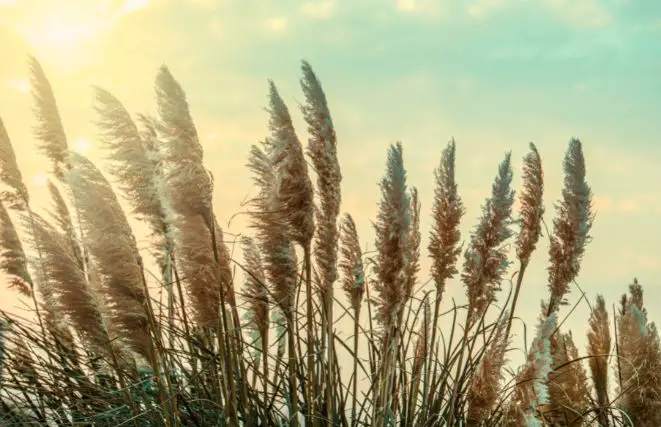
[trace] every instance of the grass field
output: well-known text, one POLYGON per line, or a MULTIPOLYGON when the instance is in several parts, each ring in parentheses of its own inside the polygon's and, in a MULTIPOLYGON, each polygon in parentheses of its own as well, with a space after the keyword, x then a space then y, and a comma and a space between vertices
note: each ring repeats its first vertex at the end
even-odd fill
POLYGON ((599 296, 591 305, 587 327, 588 349, 580 352, 562 321, 571 310, 566 297, 578 276, 594 218, 581 140, 570 139, 563 164, 564 186, 551 225, 544 224, 542 157, 532 142, 522 164, 522 186, 515 193, 511 182, 517 163, 509 154, 494 163, 495 178, 479 219, 464 246, 459 228, 465 212, 455 179, 455 141, 449 141, 438 160, 430 211, 422 212, 417 190, 408 184, 402 143, 393 144, 387 153, 376 220, 374 251, 362 253, 360 234, 350 213, 341 212, 341 175, 334 124, 321 83, 308 63, 301 63, 302 114, 307 124, 307 145, 297 137, 289 111, 273 82, 268 87, 269 136, 251 148, 247 166, 256 190, 246 207, 251 221, 250 235, 226 238, 213 211, 212 191, 229 183, 216 181, 205 167, 203 152, 183 89, 166 66, 159 69, 155 80, 157 115, 131 114, 111 92, 95 89, 98 136, 109 159, 106 173, 70 147, 59 116, 55 94, 39 62, 31 57, 31 84, 39 151, 51 164, 48 186, 52 208, 45 214, 34 211, 8 135, 0 119, 0 265, 8 287, 33 309, 30 316, 2 313, 0 328, 0 419, 2 425, 105 426, 327 425, 414 426, 661 426, 661 347, 655 325, 648 321, 641 286, 635 279, 615 308, 599 296), (531 342, 521 349, 527 356, 524 364, 511 370, 508 360, 518 297, 530 259, 540 239, 549 239, 548 285, 531 342), (459 306, 444 298, 445 283, 456 277, 464 284, 468 304, 459 306), (420 290, 420 256, 431 257, 432 288, 420 290), (139 246, 130 223, 136 219, 150 231, 149 247, 139 246), (338 337, 335 324, 344 317, 354 326, 350 341, 338 337), (421 247, 420 222, 432 223, 428 247, 421 247))

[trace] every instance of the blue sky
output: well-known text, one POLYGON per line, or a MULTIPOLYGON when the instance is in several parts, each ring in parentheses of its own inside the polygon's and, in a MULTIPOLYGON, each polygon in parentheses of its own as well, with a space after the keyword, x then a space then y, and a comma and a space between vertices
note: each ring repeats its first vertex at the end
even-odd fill
MULTIPOLYGON (((245 166, 249 145, 266 136, 266 79, 273 78, 293 113, 302 141, 308 137, 295 104, 303 98, 298 84, 300 59, 309 60, 324 85, 338 133, 340 159, 343 170, 343 210, 353 213, 366 245, 374 242, 370 222, 376 216, 377 184, 383 173, 388 144, 402 140, 410 184, 419 187, 423 212, 423 231, 426 238, 431 204, 433 171, 450 136, 457 140, 457 180, 468 211, 463 224, 464 239, 474 225, 504 152, 512 149, 517 189, 521 162, 530 141, 535 141, 545 163, 547 224, 551 223, 562 182, 561 163, 568 141, 573 135, 584 140, 589 182, 593 188, 598 215, 578 282, 591 298, 600 291, 613 303, 637 275, 651 304, 661 297, 661 235, 660 146, 661 120, 661 2, 650 0, 435 0, 326 0, 322 1, 264 0, 186 0, 70 1, 0 0, 0 91, 0 115, 5 121, 32 189, 38 195, 45 161, 34 154, 29 128, 33 123, 27 89, 26 54, 36 54, 51 79, 70 140, 93 159, 101 157, 95 146, 90 84, 97 84, 115 93, 131 111, 153 110, 153 80, 158 65, 167 64, 187 92, 206 153, 206 164, 216 175, 216 209, 226 224, 251 190, 250 176, 245 166)), ((547 243, 541 243, 524 284, 520 314, 528 321, 534 320, 540 299, 546 296, 547 243)), ((587 313, 584 303, 568 323, 582 337, 587 313)), ((227 230, 236 233, 244 231, 245 218, 237 217, 227 230)), ((457 281, 448 287, 448 295, 462 298, 463 289, 457 281)), ((427 279, 429 263, 424 259, 421 280, 427 279)))

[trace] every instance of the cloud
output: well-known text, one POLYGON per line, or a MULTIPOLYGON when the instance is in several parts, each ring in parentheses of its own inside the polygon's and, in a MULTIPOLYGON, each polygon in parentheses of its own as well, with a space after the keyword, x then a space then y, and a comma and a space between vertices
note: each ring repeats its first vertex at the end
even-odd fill
POLYGON ((314 18, 321 19, 326 19, 330 18, 333 14, 335 10, 336 6, 336 2, 333 0, 323 0, 319 1, 309 1, 303 4, 302 9, 303 14, 314 18))
POLYGON ((508 5, 506 0, 479 0, 474 2, 468 6, 467 11, 469 15, 475 18, 482 18, 486 17, 489 13, 495 10, 500 9, 508 5))
POLYGON ((570 25, 581 28, 597 28, 604 27, 612 22, 612 17, 606 10, 602 8, 598 0, 544 0, 544 4, 546 8, 556 15, 556 17, 570 25))
POLYGON ((422 14, 434 16, 438 15, 440 12, 444 11, 443 6, 441 6, 441 2, 433 0, 396 0, 396 9, 401 12, 421 15, 422 14))

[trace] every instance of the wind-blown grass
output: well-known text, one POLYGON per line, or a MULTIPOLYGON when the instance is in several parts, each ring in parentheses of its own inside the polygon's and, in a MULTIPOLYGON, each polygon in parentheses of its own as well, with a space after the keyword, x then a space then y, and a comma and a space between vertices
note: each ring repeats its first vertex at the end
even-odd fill
POLYGON ((242 257, 233 257, 233 243, 219 226, 212 201, 214 179, 204 165, 204 154, 184 90, 167 67, 159 68, 156 78, 156 115, 131 115, 118 98, 102 88, 95 88, 96 125, 108 162, 107 176, 85 157, 69 151, 54 92, 38 60, 30 58, 38 147, 51 163, 54 180, 47 183, 53 206, 47 216, 33 211, 5 124, 0 119, 0 266, 8 288, 34 308, 35 316, 0 315, 0 423, 4 426, 20 425, 161 426, 399 425, 412 426, 661 426, 661 344, 655 324, 648 322, 641 285, 635 280, 611 319, 604 298, 598 295, 588 323, 588 347, 583 355, 559 320, 570 288, 577 277, 594 218, 581 140, 571 138, 564 162, 564 186, 549 238, 548 295, 541 303, 537 329, 522 366, 514 373, 507 368, 511 329, 526 268, 542 234, 544 184, 541 154, 533 144, 523 160, 520 212, 514 212, 513 160, 509 152, 498 166, 490 195, 464 249, 459 229, 465 212, 454 173, 458 144, 452 139, 441 153, 430 212, 423 212, 417 191, 408 181, 402 142, 389 148, 375 224, 375 254, 362 253, 358 230, 351 214, 342 212, 338 138, 326 93, 309 63, 302 62, 303 115, 308 131, 307 148, 298 137, 290 113, 274 82, 268 84, 269 136, 251 147, 247 165, 257 191, 249 205, 251 235, 240 237, 242 257), (468 303, 463 307, 443 300, 446 284, 460 272, 468 303), (433 284, 427 293, 417 289, 421 255, 430 257, 433 284), (128 214, 147 224, 150 244, 138 249, 128 214), (335 332, 336 321, 345 314, 353 320, 353 340, 346 344, 335 332), (427 253, 422 252, 420 224, 429 218, 432 226, 427 253), (155 276, 166 299, 156 297, 150 277, 155 276), (340 367, 339 352, 350 355, 352 364, 340 367), (510 281, 505 277, 515 260, 519 269, 510 281), (509 259, 508 246, 516 244, 516 260, 509 259), (125 198, 131 211, 124 212, 119 196, 125 198), (147 260, 152 260, 157 271, 150 274, 147 260), (452 332, 447 336, 441 333, 441 324, 452 332))

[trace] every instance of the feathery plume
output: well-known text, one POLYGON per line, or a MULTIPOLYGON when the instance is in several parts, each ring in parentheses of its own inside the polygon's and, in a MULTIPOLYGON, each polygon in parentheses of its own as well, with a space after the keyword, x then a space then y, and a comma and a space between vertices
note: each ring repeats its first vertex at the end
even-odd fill
POLYGON ((195 163, 201 163, 203 159, 203 150, 198 138, 198 134, 191 115, 185 92, 181 86, 175 79, 167 66, 161 66, 156 78, 157 107, 160 121, 157 125, 159 133, 163 134, 166 139, 165 144, 169 149, 165 154, 165 159, 183 163, 187 161, 195 163))
POLYGON ((356 315, 360 312, 361 303, 365 290, 365 274, 362 259, 362 253, 355 223, 351 215, 347 213, 342 217, 340 224, 341 246, 341 259, 339 265, 342 275, 342 287, 350 302, 353 310, 356 315))
POLYGON ((510 228, 511 220, 511 211, 514 198, 514 192, 511 188, 512 175, 511 160, 511 153, 507 153, 499 168, 498 173, 493 184, 491 197, 486 200, 480 222, 472 234, 470 244, 465 253, 464 270, 462 274, 462 279, 466 286, 469 303, 469 313, 467 321, 467 327, 482 316, 489 305, 496 300, 495 294, 500 288, 500 282, 509 264, 507 257, 507 249, 503 244, 513 235, 510 228))
POLYGON ((629 286, 630 298, 623 294, 618 323, 618 342, 619 354, 622 359, 620 375, 622 379, 622 388, 621 392, 626 391, 622 397, 617 403, 631 418, 635 426, 649 427, 661 425, 661 345, 656 327, 653 323, 647 323, 647 313, 643 305, 643 294, 642 287, 635 278, 634 283, 629 286))
POLYGON ((516 377, 516 384, 514 393, 507 410, 507 425, 511 427, 528 426, 541 426, 535 415, 539 406, 547 404, 549 400, 547 378, 552 369, 552 359, 550 338, 557 325, 557 312, 553 312, 548 316, 541 317, 538 324, 536 334, 527 357, 527 361, 516 377))
POLYGON ((232 270, 231 267, 232 262, 230 252, 225 240, 223 231, 215 217, 214 220, 214 231, 216 243, 216 253, 218 257, 217 261, 218 267, 218 272, 221 288, 224 298, 225 303, 232 307, 236 305, 235 298, 232 270))
POLYGON ((452 278, 457 272, 455 264, 462 248, 458 246, 461 235, 459 229, 460 221, 465 212, 455 181, 455 142, 453 138, 443 151, 440 164, 435 171, 435 180, 434 199, 432 211, 432 230, 430 234, 429 253, 432 260, 431 274, 436 286, 438 300, 442 296, 445 286, 445 281, 452 278))
POLYGON ((177 232, 175 242, 182 272, 187 285, 186 289, 191 301, 196 322, 201 326, 215 328, 220 324, 221 314, 221 293, 230 286, 225 271, 223 251, 222 232, 215 219, 212 203, 213 183, 211 176, 203 165, 203 152, 184 91, 166 66, 160 68, 156 81, 156 89, 159 119, 156 123, 150 118, 143 116, 141 121, 145 127, 143 135, 147 136, 148 143, 153 143, 155 139, 152 134, 154 123, 162 144, 161 159, 168 204, 165 208, 166 212, 171 208, 174 213, 174 225, 177 232), (216 241, 216 247, 213 246, 213 236, 216 241))
POLYGON ((544 212, 543 197, 543 173, 540 155, 533 143, 530 143, 531 152, 525 155, 522 175, 523 185, 520 195, 521 208, 520 209, 520 218, 521 230, 518 236, 516 246, 517 252, 517 256, 521 262, 527 264, 532 253, 535 249, 541 233, 541 223, 544 212))
POLYGON ((209 174, 203 165, 203 150, 198 138, 197 131, 192 119, 185 93, 179 84, 174 78, 166 66, 160 68, 156 81, 156 89, 159 119, 156 124, 159 135, 162 140, 161 160, 163 161, 164 174, 163 178, 167 184, 167 197, 176 213, 181 216, 201 216, 210 230, 213 226, 212 203, 213 183, 209 174))
POLYGON ((0 117, 0 182, 10 188, 0 191, 0 202, 4 203, 8 209, 26 210, 29 201, 29 194, 26 187, 23 182, 22 175, 17 163, 14 151, 8 134, 2 119, 0 117))
POLYGON ((81 270, 84 270, 87 260, 84 260, 80 241, 74 228, 72 218, 68 207, 64 198, 55 184, 49 179, 46 184, 53 202, 52 211, 50 211, 50 215, 55 224, 67 239, 68 247, 81 270))
MULTIPOLYGON (((435 184, 432 211, 432 223, 428 248, 429 254, 432 260, 431 269, 431 276, 434 282, 436 291, 432 324, 430 351, 436 353, 436 343, 440 306, 445 288, 446 280, 451 279, 457 272, 456 263, 461 251, 459 244, 461 236, 459 226, 461 219, 465 212, 461 199, 458 193, 455 177, 455 142, 452 138, 442 152, 440 164, 434 172, 435 184)), ((423 413, 427 413, 427 399, 430 394, 430 382, 425 380, 422 399, 423 413)), ((431 378, 432 363, 427 363, 425 378, 431 378)))
POLYGON ((416 188, 412 188, 410 195, 410 214, 411 221, 406 256, 407 261, 406 272, 406 298, 408 300, 412 296, 415 283, 420 267, 419 261, 420 255, 420 245, 421 241, 420 224, 420 213, 421 205, 418 196, 418 192, 416 188))
POLYGON ((309 63, 302 61, 302 74, 301 84, 307 103, 301 107, 305 120, 308 126, 309 139, 307 152, 317 173, 317 187, 320 200, 320 209, 316 210, 316 232, 314 252, 317 266, 317 271, 321 278, 320 286, 324 293, 330 293, 325 298, 332 298, 332 285, 338 277, 337 267, 338 235, 337 219, 339 215, 341 200, 340 188, 342 177, 337 156, 337 144, 335 131, 324 91, 309 63))
POLYGON ((249 272, 246 276, 243 293, 248 306, 247 312, 248 316, 248 326, 250 330, 257 333, 255 347, 262 351, 267 350, 268 334, 270 321, 269 302, 269 296, 261 256, 259 250, 253 240, 248 237, 242 237, 242 246, 245 262, 245 268, 249 272))
POLYGON ((56 100, 49 82, 40 63, 33 57, 29 57, 29 63, 31 71, 31 82, 32 94, 35 104, 34 109, 34 113, 37 119, 37 124, 35 128, 35 135, 39 142, 38 148, 52 163, 52 170, 55 176, 59 179, 64 178, 64 172, 67 168, 67 157, 68 147, 67 138, 62 123, 56 100))
MULTIPOLYGON (((611 337, 609 327, 609 319, 603 295, 598 295, 596 301, 596 306, 592 312, 589 320, 588 343, 587 353, 589 357, 589 366, 596 396, 596 401, 599 406, 603 408, 609 406, 608 387, 608 360, 611 349, 611 337)), ((602 411, 598 413, 600 425, 604 426, 608 426, 608 418, 606 413, 602 411)))
POLYGON ((564 168, 565 176, 561 202, 556 205, 557 214, 554 220, 554 233, 551 238, 549 276, 549 286, 551 297, 548 311, 556 310, 564 301, 569 285, 578 275, 585 246, 590 240, 589 234, 594 218, 592 211, 592 195, 591 190, 585 180, 586 170, 581 141, 577 139, 571 139, 564 161, 564 168))
POLYGON ((555 333, 551 339, 551 349, 554 370, 549 375, 548 383, 550 402, 548 409, 549 415, 544 417, 558 423, 568 421, 575 424, 587 408, 589 404, 589 392, 586 372, 580 361, 577 348, 574 343, 571 333, 555 333))
POLYGON ((149 360, 151 342, 146 307, 148 295, 145 295, 142 284, 141 259, 137 249, 135 239, 127 220, 110 185, 97 168, 86 158, 72 151, 69 155, 72 169, 68 177, 80 215, 90 254, 95 258, 109 305, 110 318, 125 337, 133 350, 149 360))
POLYGON ((378 279, 374 284, 374 288, 378 295, 376 302, 378 306, 377 319, 386 332, 395 323, 406 302, 407 292, 406 288, 407 282, 406 272, 410 229, 411 228, 410 199, 407 191, 406 176, 403 161, 402 146, 399 142, 389 148, 386 174, 380 183, 381 197, 377 222, 374 226, 376 233, 375 245, 377 250, 377 263, 375 268, 378 279))
POLYGON ((76 254, 68 236, 59 232, 51 225, 38 215, 34 213, 31 221, 35 245, 41 253, 41 270, 44 276, 45 286, 52 290, 57 296, 57 311, 69 316, 75 328, 84 339, 100 348, 104 346, 106 337, 99 301, 100 296, 96 294, 88 287, 84 270, 81 261, 76 254))
MULTIPOLYGON (((273 209, 273 199, 275 171, 270 156, 260 147, 253 145, 251 148, 248 166, 254 173, 253 180, 260 189, 259 193, 251 202, 255 208, 251 227, 255 228, 257 232, 256 236, 261 250, 265 274, 272 287, 273 297, 285 316, 293 315, 297 273, 295 251, 281 215, 273 209)), ((268 144, 264 144, 267 151, 270 147, 268 144)))
POLYGON ((166 219, 163 194, 157 187, 157 181, 160 177, 157 167, 158 158, 154 147, 148 147, 145 143, 136 124, 120 101, 109 92, 100 88, 95 88, 96 101, 95 108, 98 115, 96 124, 100 130, 100 140, 109 152, 108 159, 112 162, 109 171, 115 177, 118 184, 132 207, 132 213, 138 218, 144 220, 150 228, 155 241, 154 252, 162 271, 165 267, 168 248, 172 246, 172 241, 168 237, 170 227, 166 219))
MULTIPOLYGON (((413 381, 419 381, 423 364, 426 360, 429 354, 429 338, 431 310, 430 306, 429 299, 425 299, 423 305, 423 320, 420 326, 416 343, 416 348, 413 363, 412 375, 413 381)), ((410 397, 414 399, 414 396, 410 397)))
POLYGON ((288 109, 278 92, 274 82, 269 80, 269 96, 270 104, 267 110, 270 115, 269 127, 271 134, 266 140, 270 147, 269 154, 272 160, 275 182, 272 193, 273 203, 279 215, 283 217, 293 241, 305 247, 309 244, 314 232, 314 209, 313 190, 301 144, 295 132, 288 109))
POLYGON ((31 289, 33 284, 28 271, 27 260, 21 241, 10 217, 3 203, 0 200, 0 270, 9 276, 9 289, 14 288, 24 296, 29 297, 33 294, 31 289))
POLYGON ((479 426, 487 420, 491 413, 500 395, 500 384, 502 380, 502 368, 506 362, 506 352, 509 341, 508 337, 505 333, 507 324, 508 314, 504 313, 502 320, 495 325, 496 329, 493 336, 480 360, 478 369, 471 381, 467 396, 468 407, 466 415, 467 426, 479 426))

